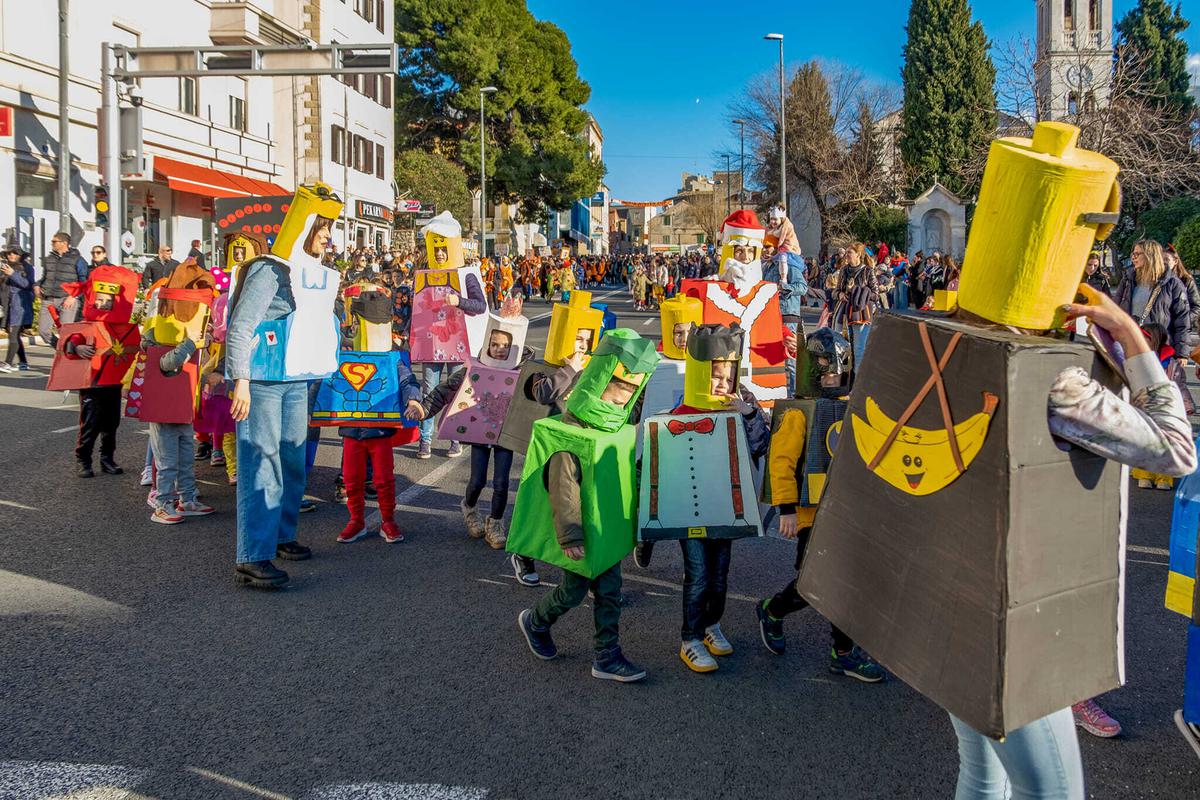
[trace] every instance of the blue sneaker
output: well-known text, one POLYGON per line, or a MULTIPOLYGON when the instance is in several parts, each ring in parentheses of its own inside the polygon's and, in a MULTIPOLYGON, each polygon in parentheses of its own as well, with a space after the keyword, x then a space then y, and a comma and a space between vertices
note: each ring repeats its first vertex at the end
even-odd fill
POLYGON ((886 674, 882 667, 874 662, 856 646, 850 652, 840 654, 831 648, 830 673, 844 675, 866 683, 878 683, 885 680, 886 674))
POLYGON ((557 649, 548 629, 538 629, 532 623, 532 609, 525 609, 518 615, 518 625, 527 642, 529 648, 534 655, 543 660, 551 660, 558 655, 557 649))
POLYGON ((776 655, 784 655, 786 647, 786 641, 783 631, 783 621, 770 616, 766 609, 769 600, 763 600, 755 606, 760 629, 760 635, 764 645, 769 651, 776 655))
POLYGON ((645 678, 647 674, 646 670, 636 666, 625 658, 619 646, 615 646, 606 650, 597 652, 595 656, 591 671, 592 676, 599 679, 615 681, 625 683, 640 681, 645 678))

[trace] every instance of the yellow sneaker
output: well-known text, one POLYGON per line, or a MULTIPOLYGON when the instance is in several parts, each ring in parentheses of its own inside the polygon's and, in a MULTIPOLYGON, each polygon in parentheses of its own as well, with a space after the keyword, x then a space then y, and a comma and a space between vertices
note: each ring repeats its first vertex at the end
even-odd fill
POLYGON ((681 643, 680 656, 681 660, 693 671, 702 673, 715 671, 719 666, 699 640, 692 640, 681 643))

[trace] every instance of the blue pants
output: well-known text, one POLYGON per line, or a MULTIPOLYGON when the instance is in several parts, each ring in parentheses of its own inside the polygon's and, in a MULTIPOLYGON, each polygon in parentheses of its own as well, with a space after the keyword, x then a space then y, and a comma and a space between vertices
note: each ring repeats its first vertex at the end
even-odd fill
POLYGON ((1003 742, 992 740, 950 714, 959 742, 960 768, 955 800, 1053 800, 1084 800, 1084 785, 1082 763, 1071 709, 1067 708, 1030 723, 1009 734, 1003 742))
POLYGON ((851 323, 849 327, 853 356, 853 368, 856 374, 860 374, 863 356, 867 347, 867 343, 871 328, 870 323, 851 323))
POLYGON ((237 491, 237 564, 274 559, 277 545, 296 541, 299 509, 305 488, 305 454, 308 429, 307 386, 306 382, 250 382, 251 405, 248 418, 237 424, 238 480, 237 491))
MULTIPOLYGON (((448 368, 451 372, 461 366, 457 364, 423 363, 422 368, 421 388, 422 396, 427 396, 442 380, 443 370, 448 368)), ((431 443, 435 432, 437 421, 435 416, 424 419, 420 424, 420 444, 431 443)))
POLYGON ((156 507, 173 512, 176 500, 186 503, 194 502, 196 495, 196 481, 194 467, 194 431, 192 423, 153 423, 148 426, 157 471, 156 490, 156 507))
MULTIPOLYGON (((785 369, 788 398, 795 398, 796 380, 796 365, 797 359, 788 357, 785 361, 785 369)), ((800 323, 785 322, 784 325, 787 329, 798 336, 797 345, 798 350, 804 349, 806 345, 802 337, 802 331, 800 323)))
POLYGON ((1183 711, 1185 721, 1194 724, 1200 724, 1200 626, 1189 624, 1187 639, 1187 652, 1185 672, 1185 695, 1183 711))
POLYGON ((474 508, 486 483, 489 460, 494 452, 493 473, 493 487, 490 516, 494 519, 502 519, 507 509, 510 473, 514 451, 499 446, 471 444, 471 470, 465 493, 464 502, 468 507, 474 508))

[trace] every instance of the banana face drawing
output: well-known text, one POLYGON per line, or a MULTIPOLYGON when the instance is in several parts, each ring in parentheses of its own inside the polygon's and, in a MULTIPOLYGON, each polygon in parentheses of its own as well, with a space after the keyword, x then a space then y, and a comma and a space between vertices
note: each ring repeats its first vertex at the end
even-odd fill
POLYGON ((914 496, 927 496, 943 489, 963 474, 981 450, 998 402, 997 395, 983 392, 983 410, 950 429, 929 430, 907 426, 887 416, 872 397, 866 397, 866 420, 852 413, 852 426, 856 447, 865 464, 878 476, 897 489, 914 496))

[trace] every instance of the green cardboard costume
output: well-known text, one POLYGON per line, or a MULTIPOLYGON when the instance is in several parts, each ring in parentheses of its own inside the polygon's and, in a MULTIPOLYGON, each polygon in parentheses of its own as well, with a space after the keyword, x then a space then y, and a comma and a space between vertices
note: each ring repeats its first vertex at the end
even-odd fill
POLYGON ((586 427, 581 427, 550 418, 537 421, 527 454, 506 549, 593 579, 623 559, 635 547, 637 512, 635 461, 636 428, 629 423, 629 415, 659 359, 652 342, 627 329, 614 329, 602 339, 583 370, 568 401, 567 412, 586 427), (568 451, 578 459, 581 473, 580 498, 584 532, 585 558, 576 562, 566 557, 558 542, 544 473, 552 455, 568 451), (636 380, 638 388, 623 408, 599 399, 614 375, 624 380, 636 380))

